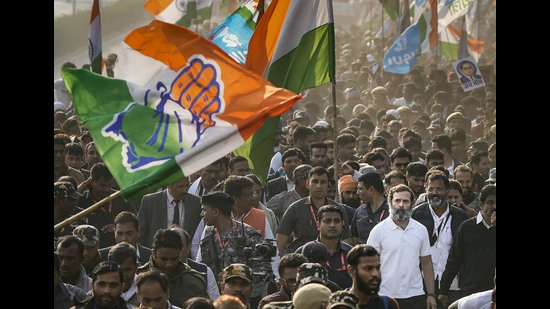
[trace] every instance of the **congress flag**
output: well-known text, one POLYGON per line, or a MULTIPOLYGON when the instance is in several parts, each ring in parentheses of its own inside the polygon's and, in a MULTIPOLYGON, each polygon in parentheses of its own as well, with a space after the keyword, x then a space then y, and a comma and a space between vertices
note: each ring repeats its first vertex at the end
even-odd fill
POLYGON ((191 26, 193 20, 195 20, 195 24, 200 24, 204 20, 211 18, 212 8, 212 0, 148 0, 144 5, 145 10, 152 14, 157 19, 169 23, 177 24, 181 26, 187 27, 191 26))
POLYGON ((183 27, 154 20, 147 25, 133 30, 124 40, 117 67, 117 79, 104 77, 81 69, 66 69, 62 71, 62 76, 73 99, 78 116, 92 134, 98 150, 120 187, 123 197, 128 200, 137 198, 172 182, 185 175, 190 175, 237 148, 259 128, 266 118, 280 115, 302 97, 285 89, 275 87, 267 81, 238 64, 217 46, 199 35, 183 27))

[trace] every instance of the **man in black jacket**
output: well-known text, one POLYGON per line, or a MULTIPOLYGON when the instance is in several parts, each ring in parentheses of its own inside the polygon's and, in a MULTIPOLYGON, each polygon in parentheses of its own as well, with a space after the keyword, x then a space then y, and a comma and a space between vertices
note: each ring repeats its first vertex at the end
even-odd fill
MULTIPOLYGON (((435 282, 435 289, 436 295, 439 291, 439 284, 449 256, 450 250, 457 233, 458 228, 462 222, 468 219, 468 214, 463 210, 450 204, 447 199, 447 195, 449 190, 449 180, 443 172, 437 171, 430 174, 427 181, 427 201, 415 207, 412 213, 412 218, 424 225, 428 231, 432 253, 431 255, 434 268, 435 282)), ((453 291, 449 296, 454 300, 460 297, 458 291, 453 291)), ((456 281, 454 288, 457 287, 456 281)))

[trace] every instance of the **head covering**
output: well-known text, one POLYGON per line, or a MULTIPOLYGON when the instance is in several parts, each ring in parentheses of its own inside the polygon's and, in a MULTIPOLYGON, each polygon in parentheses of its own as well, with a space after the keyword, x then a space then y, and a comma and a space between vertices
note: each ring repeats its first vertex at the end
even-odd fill
POLYGON ((72 183, 71 183, 67 181, 60 181, 54 183, 54 199, 67 198, 72 198, 77 199, 81 197, 82 196, 81 194, 77 192, 72 183))
POLYGON ((350 309, 358 309, 359 300, 357 296, 352 292, 348 290, 340 290, 331 294, 328 305, 327 309, 330 309, 334 307, 339 305, 344 306, 350 309))
POLYGON ((293 179, 306 179, 310 176, 308 176, 309 172, 312 168, 312 166, 308 164, 301 164, 295 168, 292 174, 293 174, 293 179))
POLYGON ((435 119, 431 121, 430 126, 426 129, 431 130, 436 130, 443 129, 443 124, 441 120, 439 119, 435 119))
POLYGON ((93 247, 98 244, 99 240, 99 232, 97 228, 91 225, 79 225, 72 231, 73 235, 79 238, 83 241, 85 246, 89 247, 93 247))
POLYGON ((346 100, 350 100, 356 98, 360 99, 361 95, 361 93, 355 88, 351 88, 350 90, 346 92, 345 97, 346 100))
MULTIPOLYGON (((302 254, 307 258, 309 262, 317 264, 318 263, 325 263, 329 258, 329 254, 324 244, 315 240, 308 242, 301 247, 301 250, 296 251, 302 254)), ((307 275, 307 270, 306 273, 307 275)))
POLYGON ((326 269, 322 265, 318 263, 307 263, 303 263, 303 264, 299 266, 297 275, 298 287, 299 288, 303 286, 313 282, 320 283, 326 285, 328 281, 328 273, 326 269))
POLYGON ((252 275, 252 271, 250 267, 245 264, 244 264, 235 263, 230 265, 223 269, 221 277, 221 283, 225 283, 228 279, 236 277, 241 278, 250 283, 252 283, 253 276, 252 275))
POLYGON ((461 120, 465 118, 464 117, 463 114, 457 111, 450 114, 446 119, 446 123, 448 123, 453 120, 457 119, 461 120))
POLYGON ((387 95, 387 89, 385 87, 381 86, 378 86, 373 89, 372 88, 371 94, 380 94, 387 95))
POLYGON ((321 309, 323 304, 323 303, 327 304, 331 295, 331 290, 325 286, 321 284, 317 283, 313 283, 297 289, 293 296, 292 301, 293 304, 296 309, 321 309))
POLYGON ((398 111, 395 109, 390 109, 386 111, 386 114, 389 114, 395 117, 395 119, 400 119, 400 116, 399 111, 398 111))
POLYGON ((489 176, 485 183, 496 183, 496 166, 495 168, 491 168, 489 172, 489 176))
POLYGON ((374 166, 370 165, 366 165, 361 167, 360 166, 359 172, 362 174, 373 173, 377 173, 377 169, 374 166))
POLYGON ((357 186, 358 182, 354 180, 352 176, 350 175, 343 175, 339 180, 339 188, 340 194, 347 190, 357 190, 357 186))
POLYGON ((412 113, 411 107, 410 109, 408 106, 400 106, 396 109, 399 113, 400 116, 403 113, 412 113))
POLYGON ((201 204, 212 206, 227 206, 227 205, 231 206, 233 205, 235 201, 231 196, 224 192, 218 191, 212 191, 205 193, 201 198, 201 204))
POLYGON ((55 101, 54 104, 54 112, 58 111, 62 110, 60 111, 65 111, 66 109, 66 107, 64 103, 63 102, 55 101))
POLYGON ((301 119, 305 119, 308 120, 309 118, 309 116, 307 112, 306 111, 298 110, 294 112, 293 116, 293 120, 301 119))
POLYGON ((323 120, 320 120, 316 122, 313 127, 325 127, 329 126, 329 123, 323 120))

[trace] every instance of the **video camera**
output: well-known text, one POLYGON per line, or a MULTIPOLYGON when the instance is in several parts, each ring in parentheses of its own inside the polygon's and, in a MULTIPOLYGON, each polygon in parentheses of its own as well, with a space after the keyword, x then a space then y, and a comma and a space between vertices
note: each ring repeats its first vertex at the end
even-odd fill
POLYGON ((267 282, 275 279, 271 266, 272 258, 276 256, 277 252, 277 248, 274 244, 276 240, 270 239, 265 239, 265 240, 253 246, 244 247, 244 254, 246 258, 246 264, 250 266, 253 272, 254 282, 262 281, 267 282))

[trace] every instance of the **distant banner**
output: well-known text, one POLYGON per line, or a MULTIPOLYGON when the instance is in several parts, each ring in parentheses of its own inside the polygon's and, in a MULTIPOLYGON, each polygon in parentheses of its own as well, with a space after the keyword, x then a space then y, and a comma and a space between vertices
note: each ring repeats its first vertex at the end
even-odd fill
POLYGON ((456 72, 459 77, 459 80, 465 92, 478 88, 485 86, 485 82, 477 65, 472 56, 465 58, 452 63, 456 72))

